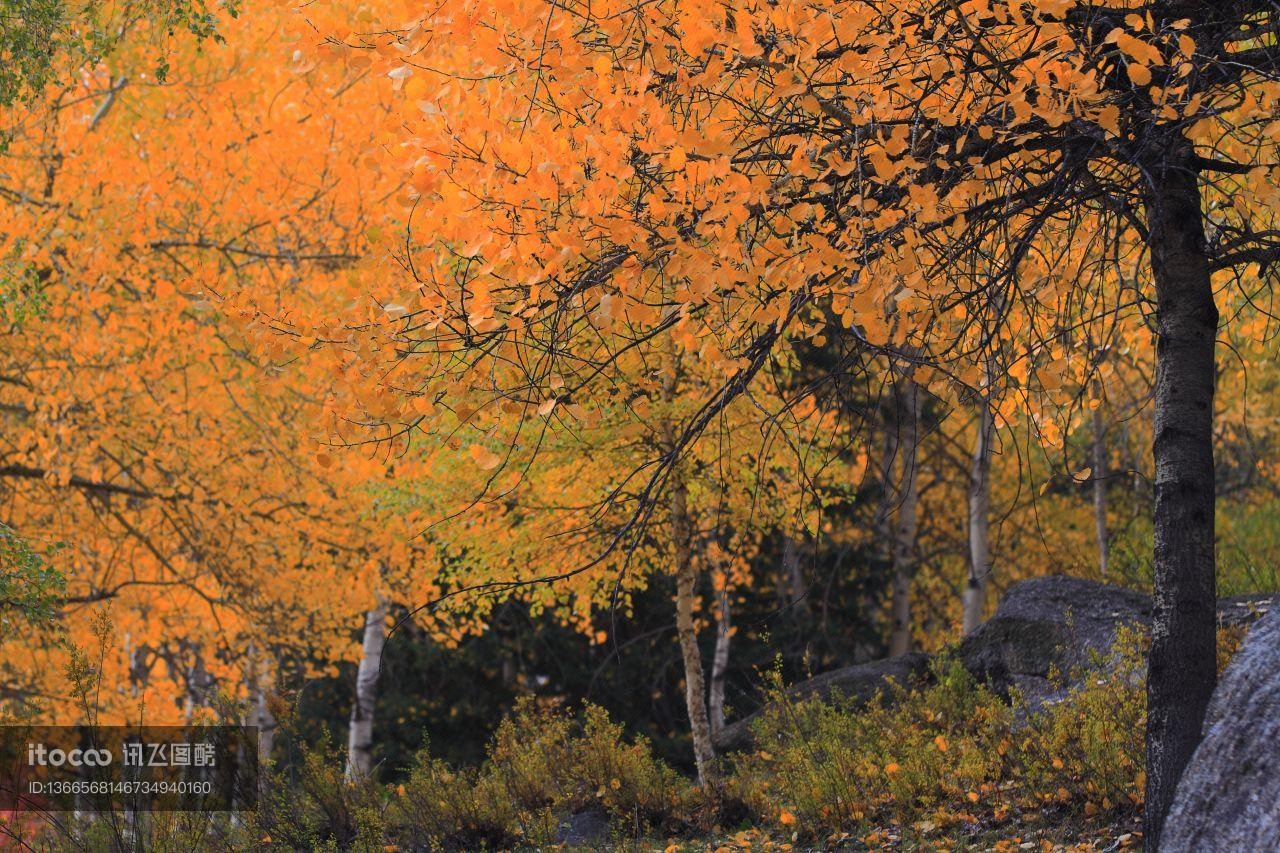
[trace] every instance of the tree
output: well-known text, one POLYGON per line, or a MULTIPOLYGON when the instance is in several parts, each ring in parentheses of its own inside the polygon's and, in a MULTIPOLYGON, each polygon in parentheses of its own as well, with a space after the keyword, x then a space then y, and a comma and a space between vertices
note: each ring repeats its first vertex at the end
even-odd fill
POLYGON ((739 367, 686 423, 680 450, 760 372, 779 343, 823 333, 818 304, 827 305, 867 347, 956 366, 962 384, 978 385, 980 362, 953 348, 965 328, 995 329, 1022 304, 1044 298, 1018 286, 1021 265, 1055 229, 1077 242, 1105 233, 1149 248, 1159 332, 1156 386, 1156 614, 1151 666, 1149 838, 1155 840, 1180 770, 1194 747, 1213 679, 1212 345, 1217 325, 1211 271, 1274 257, 1268 229, 1227 210, 1206 242, 1201 181, 1214 194, 1237 188, 1239 175, 1270 183, 1263 126, 1276 93, 1268 6, 1162 2, 1141 9, 1058 0, 997 7, 973 0, 949 7, 832 3, 725 10, 707 2, 643 8, 607 5, 569 14, 552 5, 468 4, 431 13, 385 45, 379 35, 354 35, 339 51, 380 49, 405 89, 418 159, 411 169, 421 201, 433 211, 434 240, 410 230, 406 244, 421 286, 421 309, 398 345, 465 355, 475 391, 538 398, 549 376, 577 374, 572 393, 583 394, 611 361, 580 320, 601 303, 650 312, 640 339, 670 334, 714 341, 739 367), (1000 260, 985 278, 960 288, 934 273, 970 251, 1000 260), (508 382, 494 389, 490 370, 473 368, 501 353, 530 355, 508 382), (689 277, 675 300, 651 287, 657 269, 689 277), (450 83, 433 97, 426 75, 445 75, 450 83))
MULTIPOLYGON (((5 347, 0 348, 4 426, 0 463, 6 523, 41 550, 54 544, 48 566, 67 580, 52 608, 74 645, 93 643, 91 616, 109 603, 117 633, 106 660, 103 719, 143 713, 153 723, 201 714, 215 692, 253 703, 264 720, 283 670, 322 671, 357 654, 350 626, 384 593, 406 598, 433 595, 437 554, 429 543, 410 541, 426 522, 387 504, 378 484, 393 484, 380 459, 332 450, 342 429, 324 403, 342 391, 340 370, 307 342, 245 323, 255 312, 238 300, 290 300, 299 324, 324 315, 341 279, 361 260, 365 231, 381 220, 371 201, 395 190, 396 176, 352 169, 348 153, 374 143, 366 120, 384 107, 357 72, 309 68, 278 56, 278 10, 265 10, 228 24, 245 65, 227 70, 227 54, 200 50, 196 40, 160 41, 165 20, 142 20, 107 55, 5 115, 9 136, 0 216, 5 347), (163 42, 171 71, 168 84, 154 82, 155 47, 163 42), (338 110, 345 97, 362 110, 338 110)), ((2 651, 6 675, 25 688, 5 696, 18 709, 67 692, 62 676, 68 648, 50 630, 24 628, 2 651)), ((415 482, 424 475, 407 461, 400 467, 415 482)), ((443 632, 445 620, 424 616, 423 624, 443 632)), ((75 715, 66 702, 44 712, 75 715)))

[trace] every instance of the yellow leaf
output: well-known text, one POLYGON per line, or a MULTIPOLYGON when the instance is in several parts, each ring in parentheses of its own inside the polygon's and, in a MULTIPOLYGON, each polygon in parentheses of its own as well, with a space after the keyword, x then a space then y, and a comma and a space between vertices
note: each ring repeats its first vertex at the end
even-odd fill
POLYGON ((460 253, 464 258, 473 259, 480 255, 485 245, 488 241, 486 236, 476 240, 462 249, 460 253))
POLYGON ((780 814, 778 819, 780 824, 787 826, 793 825, 796 821, 796 817, 791 813, 789 811, 783 810, 780 814))
POLYGON ((1152 76, 1150 69, 1146 66, 1135 62, 1128 65, 1127 70, 1128 76, 1132 83, 1137 86, 1145 86, 1151 82, 1152 76))
POLYGON ((897 774, 901 769, 899 764, 895 762, 892 762, 885 766, 884 771, 887 775, 892 776, 897 774))
POLYGON ((408 98, 412 100, 420 100, 426 95, 429 89, 429 85, 422 75, 412 77, 405 83, 403 91, 408 98))
POLYGON ((468 451, 475 464, 483 470, 490 470, 495 468, 501 463, 502 458, 497 454, 480 444, 473 444, 469 446, 468 451))
POLYGON ((947 742, 942 735, 938 735, 934 738, 933 743, 940 752, 946 752, 948 748, 947 742))
POLYGON ((668 156, 668 166, 673 170, 679 170, 683 169, 687 161, 687 152, 681 147, 677 146, 672 149, 668 156))

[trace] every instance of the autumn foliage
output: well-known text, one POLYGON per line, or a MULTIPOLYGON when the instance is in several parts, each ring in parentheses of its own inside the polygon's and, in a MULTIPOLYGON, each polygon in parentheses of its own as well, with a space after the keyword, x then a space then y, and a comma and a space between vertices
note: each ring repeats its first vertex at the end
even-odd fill
MULTIPOLYGON (((263 754, 309 780, 300 793, 284 783, 251 830, 283 843, 554 843, 561 814, 597 807, 634 835, 712 832, 738 808, 767 834, 875 838, 876 827, 914 825, 918 839, 965 824, 968 806, 996 825, 1038 808, 1132 821, 1146 798, 1154 831, 1199 729, 1194 707, 1212 691, 1214 595, 1272 589, 1280 550, 1273 311, 1280 89, 1273 10, 1127 2, 590 2, 331 3, 217 8, 126 2, 88 7, 43 64, 8 82, 0 159, 0 665, 5 719, 177 722, 228 717, 287 734, 288 750, 264 735, 263 754), (1011 582, 1052 572, 1156 590, 1150 699, 1140 696, 1139 652, 1127 648, 1128 692, 1115 701, 1089 688, 1021 733, 1007 701, 941 664, 931 689, 905 685, 868 711, 787 702, 760 671, 774 657, 788 678, 909 649, 939 652, 977 626, 1011 582), (384 644, 402 643, 501 680, 502 691, 584 700, 634 641, 666 650, 652 689, 654 751, 593 707, 580 725, 525 698, 507 723, 487 719, 473 741, 484 762, 463 771, 427 751, 364 768, 317 748, 298 758, 311 712, 346 726, 384 693, 430 692, 382 678, 384 644), (761 705, 771 749, 726 762, 714 741, 728 718, 761 705), (593 674, 556 683, 534 647, 564 629, 593 674), (1134 733, 1150 719, 1151 789, 1137 742, 1100 741, 1101 719, 1134 733), (309 711, 307 689, 342 681, 339 713, 309 711), (663 762, 678 751, 696 786, 663 762)), ((639 689, 608 710, 637 725, 639 689)))

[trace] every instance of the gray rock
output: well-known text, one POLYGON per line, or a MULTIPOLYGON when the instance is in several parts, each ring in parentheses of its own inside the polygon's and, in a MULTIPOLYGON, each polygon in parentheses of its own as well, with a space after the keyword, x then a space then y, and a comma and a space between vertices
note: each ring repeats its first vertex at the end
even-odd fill
POLYGON ((1250 625, 1268 612, 1280 597, 1276 593, 1234 596, 1220 599, 1218 603, 1218 612, 1219 624, 1225 627, 1250 625))
POLYGON ((583 810, 573 813, 559 823, 555 835, 555 844, 582 845, 593 844, 599 841, 606 835, 608 828, 608 816, 601 808, 589 807, 583 810))
POLYGON ((1050 677, 1055 670, 1066 678, 1074 669, 1090 666, 1100 657, 1105 660, 1114 645, 1120 628, 1126 625, 1141 626, 1149 623, 1151 607, 1150 597, 1138 592, 1085 579, 1062 576, 1049 576, 1022 581, 1009 589, 991 619, 961 643, 958 653, 962 664, 976 677, 986 681, 1003 694, 1016 687, 1033 706, 1062 697, 1064 686, 1050 677))
POLYGON ((1280 608, 1273 608, 1255 624, 1225 672, 1211 700, 1205 724, 1205 736, 1181 779, 1162 835, 1161 850, 1209 853, 1216 851, 1280 850, 1280 608))
MULTIPOLYGON (((903 685, 909 685, 927 674, 931 656, 924 653, 914 652, 892 658, 860 664, 829 671, 788 688, 787 694, 797 700, 816 696, 826 699, 837 692, 855 706, 867 703, 878 693, 886 689, 890 680, 903 685)), ((727 726, 717 733, 714 739, 716 747, 721 750, 734 750, 750 747, 752 737, 750 725, 760 715, 756 712, 727 726)))
MULTIPOLYGON (((1072 687, 1073 670, 1092 667, 1097 660, 1106 665, 1121 626, 1148 627, 1151 614, 1151 597, 1129 589, 1065 575, 1029 579, 1009 587, 992 618, 959 645, 958 655, 965 668, 1004 695, 1015 687, 1033 708, 1063 699, 1072 687), (1054 669, 1062 676, 1058 681, 1049 677, 1054 669)), ((930 657, 920 652, 899 657, 851 666, 824 673, 788 688, 791 696, 827 696, 836 690, 856 703, 866 703, 892 679, 905 685, 927 676, 930 657)), ((1280 594, 1229 597, 1219 601, 1219 621, 1226 626, 1248 626, 1280 601, 1280 594)), ((750 726, 758 712, 725 727, 714 738, 717 749, 728 751, 751 746, 750 726)))

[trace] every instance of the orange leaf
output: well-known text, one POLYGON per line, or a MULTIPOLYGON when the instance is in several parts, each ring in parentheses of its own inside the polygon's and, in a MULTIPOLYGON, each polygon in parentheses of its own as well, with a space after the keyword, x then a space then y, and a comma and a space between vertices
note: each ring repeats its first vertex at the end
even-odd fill
POLYGON ((1128 76, 1132 83, 1137 86, 1145 86, 1151 82, 1152 76, 1150 69, 1146 66, 1135 63, 1130 63, 1127 67, 1128 76))
POLYGON ((468 451, 475 464, 483 470, 491 470, 497 467, 502 461, 502 457, 480 444, 473 444, 469 446, 468 451))

